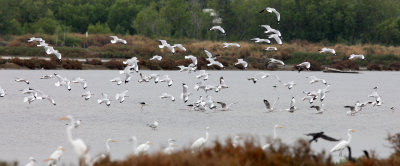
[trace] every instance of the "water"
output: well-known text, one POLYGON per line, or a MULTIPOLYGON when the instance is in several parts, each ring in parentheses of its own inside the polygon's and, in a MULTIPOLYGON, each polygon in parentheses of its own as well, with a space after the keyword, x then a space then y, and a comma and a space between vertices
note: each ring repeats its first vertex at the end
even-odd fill
MULTIPOLYGON (((193 90, 193 85, 198 81, 195 77, 195 73, 190 74, 173 71, 141 71, 147 74, 152 73, 167 74, 174 79, 173 87, 169 87, 164 83, 138 83, 138 74, 134 75, 132 82, 118 86, 108 80, 120 75, 116 71, 88 71, 0 70, 0 85, 7 91, 8 95, 0 100, 0 160, 18 160, 21 165, 27 163, 29 155, 35 157, 39 165, 43 165, 42 160, 48 157, 60 145, 64 146, 66 150, 62 158, 63 163, 76 165, 77 160, 66 137, 66 121, 59 120, 60 117, 70 114, 83 121, 81 127, 73 131, 73 137, 81 138, 89 145, 92 156, 105 151, 105 141, 108 137, 119 141, 111 144, 111 159, 123 159, 132 152, 132 143, 127 140, 134 135, 138 138, 138 143, 143 143, 148 140, 153 142, 151 152, 157 151, 166 146, 168 138, 176 139, 180 148, 189 147, 194 140, 205 135, 205 127, 209 126, 210 140, 223 140, 234 135, 252 136, 259 140, 256 144, 265 144, 267 136, 272 137, 272 129, 275 124, 281 124, 285 128, 276 130, 278 137, 288 144, 293 144, 299 138, 307 138, 304 133, 323 131, 328 135, 339 138, 347 139, 347 128, 355 129, 351 144, 355 156, 359 156, 364 149, 377 151, 378 157, 388 157, 392 152, 385 139, 389 133, 398 133, 400 124, 399 118, 400 112, 392 112, 389 108, 393 106, 399 108, 398 97, 399 90, 397 86, 400 81, 400 72, 362 72, 362 74, 339 74, 316 72, 304 72, 300 73, 287 71, 267 72, 279 75, 283 82, 295 81, 297 85, 291 90, 281 86, 275 89, 271 87, 277 83, 273 78, 264 79, 254 84, 246 79, 260 71, 208 71, 212 74, 206 84, 218 84, 219 77, 223 76, 229 88, 218 93, 208 92, 215 100, 229 103, 238 102, 232 106, 232 111, 222 112, 209 111, 205 112, 187 111, 184 103, 179 98, 182 91, 182 82, 186 83, 194 94, 189 101, 197 100, 200 95, 205 96, 205 92, 201 91, 197 92, 193 90), (314 110, 309 108, 310 104, 300 100, 304 95, 302 91, 316 90, 325 86, 320 83, 310 85, 305 77, 312 75, 326 79, 331 85, 330 90, 324 101, 326 112, 321 115, 313 114, 314 110), (55 72, 68 78, 81 77, 88 81, 88 89, 96 94, 88 102, 79 96, 84 92, 80 84, 74 84, 70 92, 63 87, 54 87, 56 79, 40 80, 40 76, 55 72), (382 97, 384 105, 380 107, 366 107, 364 111, 354 116, 347 116, 343 105, 353 105, 357 100, 364 101, 371 100, 367 96, 371 93, 374 86, 379 86, 379 93, 382 97), (24 96, 19 90, 28 87, 42 90, 55 98, 57 106, 52 105, 47 101, 36 101, 30 104, 23 103, 24 96), (113 102, 109 108, 95 102, 103 91, 113 98, 116 93, 127 89, 129 96, 124 103, 113 102), (281 97, 276 106, 282 111, 268 113, 264 112, 263 98, 273 102, 277 97, 281 97), (283 110, 288 108, 292 95, 296 100, 296 106, 301 108, 294 113, 289 113, 283 110), (158 97, 164 92, 172 94, 176 97, 177 101, 162 100, 158 97), (157 120, 161 121, 157 131, 153 131, 145 124, 157 120), (12 80, 16 77, 22 77, 30 80, 32 84, 16 83, 12 80), (142 112, 138 103, 142 101, 149 103, 142 112)), ((314 151, 329 150, 337 143, 320 140, 317 144, 311 144, 314 151)), ((340 160, 338 153, 333 153, 335 160, 340 160)), ((319 105, 319 100, 314 103, 319 105)))

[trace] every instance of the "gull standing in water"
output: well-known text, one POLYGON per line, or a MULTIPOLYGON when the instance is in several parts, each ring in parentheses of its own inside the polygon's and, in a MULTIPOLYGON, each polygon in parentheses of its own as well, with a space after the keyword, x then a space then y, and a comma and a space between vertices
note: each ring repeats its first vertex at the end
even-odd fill
POLYGON ((162 56, 155 55, 150 59, 148 60, 154 60, 161 61, 162 60, 162 56))
POLYGON ((123 39, 121 39, 116 36, 109 36, 114 39, 110 41, 112 44, 121 43, 125 44, 126 46, 127 42, 127 41, 123 39))
POLYGON ((21 78, 16 78, 15 81, 18 82, 25 82, 26 84, 30 84, 30 83, 27 79, 21 78))
POLYGON ((181 95, 181 99, 186 103, 188 100, 190 95, 192 95, 192 93, 188 92, 188 86, 184 83, 182 83, 183 91, 181 95))
POLYGON ((156 130, 159 125, 159 121, 157 120, 156 120, 152 123, 148 123, 147 126, 151 128, 153 129, 151 130, 156 130))
POLYGON ((95 95, 90 92, 92 91, 87 91, 81 95, 81 97, 85 97, 85 100, 89 100, 90 99, 92 95, 95 95))
POLYGON ((175 97, 173 95, 165 93, 164 93, 162 94, 161 94, 160 98, 163 99, 168 99, 168 97, 171 101, 175 101, 175 97))
POLYGON ((326 47, 322 48, 322 49, 318 51, 321 53, 330 53, 334 55, 336 55, 336 51, 334 49, 330 48, 324 48, 326 47))
POLYGON ((108 106, 110 106, 111 103, 109 99, 108 100, 108 95, 105 93, 101 93, 102 97, 96 101, 98 101, 98 104, 100 104, 104 103, 108 106))
POLYGON ((258 13, 261 13, 265 11, 269 12, 270 13, 275 13, 275 16, 276 14, 278 25, 280 21, 280 13, 274 8, 269 7, 265 8, 258 13))
POLYGON ((75 78, 72 82, 73 83, 78 83, 82 84, 84 90, 85 89, 87 88, 87 84, 86 80, 79 77, 75 78))
POLYGON ((4 97, 6 94, 4 89, 0 86, 0 97, 4 97))
POLYGON ((115 97, 115 100, 120 102, 120 103, 124 102, 125 98, 125 97, 129 97, 127 96, 128 90, 126 90, 120 93, 117 93, 115 97))
POLYGON ((290 105, 289 109, 285 109, 291 113, 294 113, 292 112, 296 111, 295 103, 295 99, 293 96, 290 103, 290 105))
POLYGON ((274 107, 278 100, 279 100, 279 96, 275 101, 271 107, 270 102, 269 104, 268 100, 264 99, 263 101, 265 105, 266 109, 267 112, 271 112, 275 110, 275 107, 274 107))
POLYGON ((238 62, 233 65, 239 65, 239 64, 243 66, 245 70, 246 68, 247 70, 248 63, 242 59, 238 59, 238 62))
MULTIPOLYGON (((273 129, 273 139, 275 140, 277 138, 276 129, 278 128, 282 128, 284 127, 278 124, 276 124, 273 129)), ((268 143, 262 146, 263 151, 264 150, 266 150, 272 145, 268 143)))

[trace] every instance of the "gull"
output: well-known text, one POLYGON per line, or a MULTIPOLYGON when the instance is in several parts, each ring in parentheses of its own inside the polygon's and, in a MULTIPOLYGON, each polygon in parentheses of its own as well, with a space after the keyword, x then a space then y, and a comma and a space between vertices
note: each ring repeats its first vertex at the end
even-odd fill
POLYGON ((281 36, 281 35, 280 31, 277 30, 272 28, 268 25, 260 25, 260 26, 265 28, 267 31, 264 31, 264 33, 272 33, 277 34, 280 38, 281 36))
POLYGON ((161 61, 162 60, 162 56, 155 55, 149 60, 154 60, 161 61))
POLYGON ((148 123, 147 126, 151 128, 153 129, 151 130, 156 130, 159 125, 159 121, 157 120, 156 120, 152 123, 148 123))
POLYGON ((175 44, 171 47, 175 48, 176 47, 183 51, 187 51, 185 47, 184 48, 182 44, 175 44))
POLYGON ((357 101, 354 106, 344 106, 344 108, 349 108, 350 110, 351 111, 347 111, 346 114, 349 115, 354 115, 358 112, 362 111, 362 108, 366 106, 368 104, 372 104, 372 102, 369 102, 361 103, 358 101, 357 101))
POLYGON ((198 91, 200 89, 201 89, 205 90, 206 86, 204 81, 199 81, 201 82, 196 83, 194 87, 194 89, 198 91))
POLYGON ((31 88, 27 88, 25 89, 19 90, 22 91, 22 94, 33 94, 37 91, 31 88))
POLYGON ((265 49, 263 50, 270 51, 275 51, 279 50, 275 47, 268 47, 265 49))
POLYGON ((250 81, 252 81, 254 84, 259 80, 255 77, 257 76, 253 76, 246 79, 250 81))
POLYGON ((168 75, 164 75, 164 77, 158 81, 161 82, 168 82, 168 87, 172 86, 173 80, 171 78, 170 79, 168 75))
POLYGON ((375 101, 372 103, 374 107, 375 106, 381 106, 382 102, 382 100, 380 96, 377 91, 378 87, 374 87, 373 89, 375 90, 369 95, 367 96, 370 97, 374 98, 375 101))
POLYGON ((195 66, 197 66, 197 58, 196 57, 192 55, 187 55, 189 56, 185 56, 185 59, 191 59, 192 60, 192 64, 195 66))
POLYGON ((312 84, 318 82, 320 82, 326 85, 327 85, 327 84, 326 80, 319 78, 315 76, 307 76, 309 77, 305 77, 310 79, 312 80, 308 83, 312 84))
POLYGON ((188 86, 184 83, 182 83, 183 91, 181 95, 181 99, 186 103, 188 100, 190 95, 192 95, 192 93, 188 92, 188 86))
POLYGON ((29 163, 25 164, 25 166, 34 166, 36 162, 36 161, 33 157, 29 157, 29 163))
POLYGON ((207 96, 206 99, 208 99, 203 102, 205 102, 205 106, 208 106, 208 108, 213 109, 217 107, 214 105, 214 101, 213 101, 211 96, 207 96))
POLYGON ((205 70, 200 70, 200 74, 195 77, 199 79, 202 78, 203 78, 204 81, 207 80, 210 74, 208 72, 207 74, 205 70))
POLYGON ((60 75, 59 75, 55 73, 54 72, 54 76, 58 78, 58 82, 55 83, 55 86, 60 87, 60 86, 64 86, 68 89, 67 90, 71 91, 71 88, 70 83, 71 83, 69 79, 60 75))
POLYGON ((268 62, 268 63, 279 64, 285 66, 285 63, 283 61, 272 58, 270 58, 268 62))
POLYGON ((295 99, 293 96, 290 103, 290 105, 289 109, 285 109, 288 111, 291 113, 292 113, 296 110, 295 103, 295 99))
POLYGON ((217 30, 221 32, 222 34, 226 35, 225 30, 220 26, 214 26, 209 29, 210 30, 217 30))
POLYGON ((137 81, 140 83, 145 82, 149 82, 150 81, 150 77, 145 75, 141 73, 138 75, 140 75, 140 79, 137 81))
POLYGON ((291 82, 283 83, 284 87, 285 85, 289 90, 293 88, 296 84, 294 81, 289 81, 291 82))
POLYGON ((186 67, 187 66, 180 65, 176 67, 180 68, 179 72, 180 71, 181 72, 186 71, 190 71, 188 72, 193 71, 195 70, 193 68, 195 67, 190 66, 190 65, 186 67))
POLYGON ((72 82, 73 83, 78 83, 82 84, 84 90, 85 89, 87 88, 87 84, 86 80, 79 77, 75 78, 72 82))
POLYGON ((159 75, 155 73, 148 75, 149 82, 151 79, 154 79, 154 82, 157 83, 158 83, 159 79, 159 75))
MULTIPOLYGON (((124 82, 126 84, 131 80, 132 76, 131 72, 132 73, 133 73, 130 69, 130 68, 128 65, 123 72, 124 75, 125 73, 125 77, 124 82)), ((121 71, 120 72, 121 74, 121 71)))
POLYGON ((85 100, 89 100, 90 99, 92 95, 95 95, 90 92, 92 91, 87 91, 81 95, 81 97, 85 97, 85 100))
POLYGON ((163 48, 166 47, 173 53, 171 54, 175 54, 175 50, 174 47, 169 44, 168 44, 166 40, 159 40, 161 43, 161 45, 159 45, 159 48, 163 48))
POLYGON ((264 9, 259 12, 260 13, 264 12, 265 11, 269 12, 270 13, 275 13, 277 17, 277 21, 279 25, 280 19, 280 13, 274 8, 268 7, 264 9))
POLYGON ((272 42, 268 39, 255 38, 251 38, 253 39, 249 39, 255 41, 255 43, 260 43, 264 42, 269 44, 272 42))
POLYGON ((360 54, 358 55, 354 54, 351 54, 349 58, 350 60, 355 59, 360 59, 365 60, 365 59, 364 55, 360 54))
POLYGON ((6 94, 4 89, 0 86, 0 97, 4 97, 6 94))
POLYGON ((48 54, 49 55, 53 54, 58 58, 56 59, 61 60, 62 56, 60 52, 59 54, 59 51, 54 49, 53 47, 45 47, 47 55, 48 54))
POLYGON ((238 62, 233 65, 239 65, 239 64, 243 66, 245 70, 246 68, 247 70, 248 63, 242 59, 238 59, 238 62))
POLYGON ((241 46, 237 43, 223 43, 223 48, 234 47, 232 46, 239 47, 240 49, 241 46))
POLYGON ((316 110, 316 114, 321 114, 325 111, 324 106, 323 102, 322 104, 321 102, 321 106, 318 106, 314 105, 309 107, 311 108, 315 108, 316 110))
POLYGON ((125 44, 126 46, 127 42, 127 41, 123 39, 121 39, 116 36, 109 36, 114 39, 110 41, 112 44, 121 43, 125 44))
POLYGON ((115 97, 115 100, 119 101, 120 103, 124 102, 125 98, 125 97, 129 97, 127 96, 128 90, 126 90, 120 93, 117 93, 115 97))
POLYGON ((216 59, 216 57, 211 54, 213 53, 211 53, 204 48, 203 49, 208 58, 206 59, 216 59))
POLYGON ((216 61, 213 59, 206 59, 209 61, 209 65, 208 63, 207 66, 211 66, 214 65, 218 66, 223 69, 225 69, 223 65, 223 64, 218 61, 216 61))
POLYGON ((41 42, 44 40, 41 38, 32 37, 28 39, 28 42, 32 42, 37 41, 37 42, 41 42))
POLYGON ((109 99, 108 100, 108 95, 105 93, 101 93, 102 97, 96 101, 98 101, 98 104, 100 104, 104 103, 108 106, 110 106, 111 103, 109 99))
POLYGON ((26 79, 22 78, 16 78, 15 81, 18 82, 25 82, 27 84, 31 83, 26 79))
POLYGON ((59 146, 56 151, 55 151, 51 154, 49 158, 48 158, 43 161, 47 161, 47 165, 50 166, 57 166, 57 165, 60 161, 61 157, 63 153, 64 149, 62 146, 59 146))
POLYGON ((317 142, 318 138, 320 138, 328 141, 332 141, 335 142, 340 140, 331 137, 324 134, 324 132, 318 132, 316 133, 309 133, 304 135, 309 136, 310 136, 313 138, 308 142, 311 143, 314 141, 317 142))
POLYGON ((34 102, 36 98, 35 97, 33 94, 29 94, 28 96, 24 97, 24 101, 23 99, 24 102, 28 102, 29 104, 33 102, 33 100, 34 102))
POLYGON ((236 103, 230 103, 228 106, 226 103, 222 102, 216 102, 216 103, 221 105, 221 109, 220 107, 219 111, 230 111, 230 107, 234 104, 236 103))
POLYGON ((228 88, 230 88, 225 84, 224 79, 221 75, 220 80, 220 82, 218 86, 216 87, 215 91, 218 92, 223 89, 228 88))
POLYGON ((275 101, 271 107, 270 102, 269 104, 268 100, 264 99, 263 101, 265 105, 266 109, 267 112, 271 112, 275 110, 275 107, 274 107, 278 100, 279 100, 279 96, 275 101))
POLYGON ((53 78, 53 75, 43 75, 45 76, 41 76, 40 79, 48 79, 53 78))
POLYGON ((140 61, 136 58, 138 57, 133 57, 130 59, 126 59, 128 60, 123 61, 123 64, 125 64, 129 66, 132 66, 138 63, 140 61))
POLYGON ((336 55, 336 51, 334 49, 330 48, 324 48, 326 47, 323 48, 319 50, 317 50, 321 53, 330 53, 334 55, 336 55))
POLYGON ((170 94, 164 93, 162 94, 161 94, 160 98, 163 99, 167 99, 168 97, 171 101, 175 101, 175 97, 170 94))
POLYGON ((271 34, 271 36, 270 34, 268 38, 272 38, 278 43, 276 44, 282 45, 283 44, 281 39, 278 34, 271 34))
POLYGON ((41 100, 46 99, 54 105, 56 105, 56 103, 54 99, 48 95, 44 93, 44 92, 40 90, 36 90, 35 94, 34 92, 34 97, 37 99, 41 100))
POLYGON ((302 71, 304 69, 309 70, 310 66, 311 66, 310 63, 311 62, 303 62, 295 66, 298 68, 298 72, 302 71))
POLYGON ((320 101, 322 102, 323 101, 325 97, 327 92, 328 92, 327 89, 318 89, 317 93, 319 94, 320 101))
POLYGON ((116 85, 121 85, 122 81, 120 77, 117 77, 110 80, 112 82, 116 82, 118 84, 116 85))
POLYGON ((218 88, 217 87, 213 85, 206 85, 204 89, 204 90, 206 93, 211 90, 218 88))
POLYGON ((47 47, 48 45, 49 44, 45 43, 45 40, 41 40, 43 41, 40 41, 39 45, 36 46, 38 47, 47 47))

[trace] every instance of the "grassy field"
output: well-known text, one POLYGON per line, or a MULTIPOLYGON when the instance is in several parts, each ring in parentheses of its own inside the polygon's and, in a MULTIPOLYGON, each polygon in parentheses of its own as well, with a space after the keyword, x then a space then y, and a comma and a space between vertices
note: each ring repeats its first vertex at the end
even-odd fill
MULTIPOLYGON (((162 49, 158 48, 159 40, 140 36, 120 36, 128 41, 128 45, 115 45, 110 43, 111 38, 107 35, 89 35, 86 39, 85 35, 77 34, 67 34, 65 38, 53 35, 33 34, 34 35, 16 36, 10 36, 6 38, 0 38, 0 55, 7 56, 17 56, 40 57, 46 56, 43 48, 36 47, 37 43, 27 43, 27 39, 33 36, 38 37, 42 37, 48 44, 53 46, 63 54, 64 62, 68 65, 54 62, 40 62, 36 59, 32 62, 21 62, 15 64, 32 69, 40 68, 51 69, 59 68, 70 69, 87 69, 96 68, 97 65, 110 69, 121 69, 120 61, 114 61, 108 64, 99 63, 96 59, 107 58, 125 59, 135 56, 140 59, 142 68, 157 70, 174 70, 179 65, 186 65, 191 63, 183 57, 190 54, 197 56, 199 60, 199 68, 212 69, 218 69, 214 67, 209 68, 205 59, 206 55, 202 49, 205 48, 215 55, 221 55, 218 59, 228 69, 234 70, 242 68, 234 65, 238 58, 244 58, 250 65, 249 69, 266 69, 277 70, 276 66, 267 66, 266 60, 271 57, 283 60, 286 64, 293 65, 306 61, 310 61, 312 65, 312 70, 320 70, 324 67, 333 67, 341 69, 352 69, 357 70, 361 68, 371 70, 400 70, 400 47, 376 45, 351 45, 320 43, 311 43, 304 41, 295 41, 286 43, 282 46, 272 45, 277 47, 278 51, 269 52, 262 50, 271 45, 246 42, 238 42, 242 48, 222 48, 223 41, 201 41, 185 39, 167 39, 169 43, 181 43, 187 48, 187 52, 178 51, 174 56, 166 49, 162 49), (323 47, 335 48, 337 56, 317 53, 323 47), (364 54, 367 60, 347 60, 350 54, 364 54), (69 58, 86 58, 90 60, 83 64, 78 64, 72 60, 68 61, 69 58), (153 62, 148 60, 154 55, 162 55, 164 59, 160 62, 153 62), (89 67, 85 68, 85 64, 89 64, 89 67)), ((19 59, 13 62, 8 60, 0 59, 0 64, 13 63, 19 59)), ((283 70, 293 70, 293 68, 286 68, 283 70)))

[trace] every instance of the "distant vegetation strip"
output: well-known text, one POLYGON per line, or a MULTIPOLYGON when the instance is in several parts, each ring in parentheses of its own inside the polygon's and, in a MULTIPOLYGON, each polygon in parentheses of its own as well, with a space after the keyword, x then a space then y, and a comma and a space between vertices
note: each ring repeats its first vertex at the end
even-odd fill
MULTIPOLYGON (((272 70, 294 70, 290 67, 283 68, 267 64, 267 59, 271 57, 283 60, 286 64, 293 65, 306 61, 311 61, 311 70, 322 70, 324 66, 342 69, 347 69, 358 70, 361 68, 371 70, 400 70, 400 47, 376 45, 347 45, 339 44, 327 46, 336 50, 337 55, 319 54, 318 50, 326 46, 324 43, 310 43, 306 41, 293 41, 282 46, 276 46, 279 51, 263 51, 268 45, 249 42, 239 42, 242 48, 222 48, 222 42, 210 41, 202 41, 187 39, 178 40, 170 39, 171 43, 180 42, 187 48, 188 52, 182 52, 178 51, 174 56, 166 49, 162 49, 158 48, 159 40, 141 36, 133 36, 127 35, 122 37, 128 41, 128 45, 116 45, 110 44, 111 38, 107 35, 90 35, 87 37, 81 34, 66 34, 65 44, 58 41, 56 35, 34 34, 33 35, 15 36, 6 39, 0 39, 0 55, 6 56, 41 57, 54 57, 52 56, 47 56, 42 48, 36 47, 37 43, 28 43, 27 39, 33 36, 37 37, 41 37, 61 52, 64 59, 62 64, 53 59, 49 61, 34 58, 30 60, 24 60, 16 58, 10 60, 0 59, 0 64, 13 63, 31 69, 94 69, 98 68, 103 69, 122 69, 124 66, 120 60, 114 60, 103 63, 99 59, 126 59, 135 56, 140 59, 140 67, 153 70, 172 70, 179 69, 175 66, 190 64, 190 60, 185 60, 183 56, 191 54, 197 57, 199 61, 198 66, 199 69, 219 69, 214 67, 207 67, 206 56, 202 48, 205 48, 215 55, 220 55, 219 60, 226 68, 231 70, 242 69, 241 66, 233 66, 238 58, 242 58, 249 63, 249 69, 272 70), (347 60, 350 54, 364 54, 367 60, 347 60), (164 56, 161 62, 148 60, 154 55, 164 56), (71 58, 81 58, 88 60, 82 63, 71 58)), ((3 65, 4 69, 9 67, 3 65)))
MULTIPOLYGON (((271 141, 271 146, 264 152, 254 139, 248 139, 241 146, 233 147, 231 139, 223 143, 217 141, 200 151, 193 154, 190 149, 184 148, 169 155, 160 153, 161 152, 136 156, 132 155, 123 160, 111 160, 109 156, 93 165, 98 166, 165 166, 180 165, 203 166, 207 165, 220 166, 240 166, 247 165, 251 166, 278 165, 308 165, 329 166, 336 165, 340 166, 357 165, 365 166, 380 165, 400 165, 400 133, 387 136, 390 147, 394 151, 386 158, 377 158, 380 155, 368 149, 369 155, 356 156, 361 153, 352 148, 352 155, 350 156, 347 148, 343 151, 340 162, 334 162, 331 155, 324 152, 314 152, 311 147, 308 141, 301 139, 297 141, 292 145, 288 145, 278 140, 271 141)), ((22 165, 17 162, 12 162, 0 161, 0 166, 13 166, 22 165)), ((339 155, 336 153, 333 155, 339 155)))

